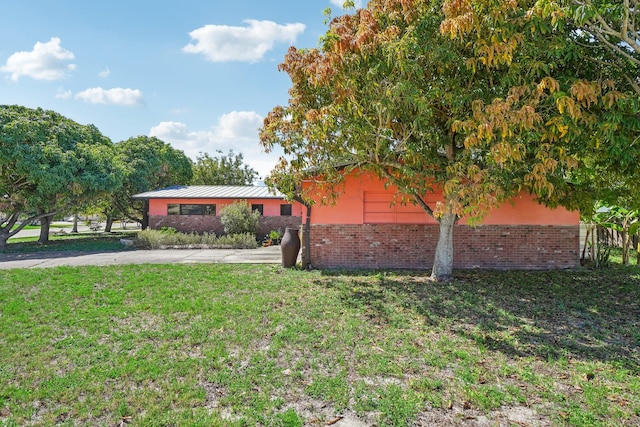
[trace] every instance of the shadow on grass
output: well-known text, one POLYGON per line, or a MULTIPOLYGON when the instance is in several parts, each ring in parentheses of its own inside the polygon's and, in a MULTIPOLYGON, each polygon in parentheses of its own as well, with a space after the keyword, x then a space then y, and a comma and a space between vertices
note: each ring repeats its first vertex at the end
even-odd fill
POLYGON ((429 281, 427 273, 384 272, 380 273, 351 272, 348 280, 340 280, 346 272, 324 272, 324 285, 340 289, 342 297, 347 303, 366 307, 373 321, 390 323, 390 306, 399 305, 414 312, 433 328, 447 330, 485 347, 513 357, 533 356, 544 359, 572 358, 588 361, 613 362, 635 372, 640 373, 640 269, 636 267, 625 268, 617 266, 603 270, 552 271, 546 272, 459 271, 451 283, 440 283, 429 281))

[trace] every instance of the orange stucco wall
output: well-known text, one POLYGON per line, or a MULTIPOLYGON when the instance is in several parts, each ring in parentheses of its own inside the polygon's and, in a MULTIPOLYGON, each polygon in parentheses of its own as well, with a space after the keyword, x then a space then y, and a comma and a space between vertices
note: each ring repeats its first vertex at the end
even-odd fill
MULTIPOLYGON (((313 207, 311 220, 313 224, 363 224, 367 223, 426 224, 433 224, 437 222, 424 212, 422 208, 411 203, 402 203, 400 199, 391 206, 392 195, 397 191, 394 187, 384 188, 384 183, 380 180, 368 173, 357 174, 353 173, 345 181, 344 190, 335 205, 324 205, 318 202, 313 207)), ((561 207, 554 209, 548 208, 536 202, 533 196, 527 193, 522 193, 488 214, 480 224, 489 225, 579 225, 579 211, 570 211, 561 207)), ((437 202, 442 200, 442 196, 438 194, 427 195, 426 201, 434 209, 437 202)), ((317 201, 322 198, 318 194, 317 201)), ((463 218, 460 223, 465 223, 463 218)))
MULTIPOLYGON (((216 214, 219 215, 223 207, 237 201, 233 199, 149 199, 149 215, 166 216, 169 204, 216 204, 216 214)), ((278 199, 246 199, 247 204, 263 204, 263 216, 280 216, 280 205, 285 204, 289 204, 287 201, 278 199)), ((302 205, 299 203, 292 203, 292 216, 302 216, 302 205)))

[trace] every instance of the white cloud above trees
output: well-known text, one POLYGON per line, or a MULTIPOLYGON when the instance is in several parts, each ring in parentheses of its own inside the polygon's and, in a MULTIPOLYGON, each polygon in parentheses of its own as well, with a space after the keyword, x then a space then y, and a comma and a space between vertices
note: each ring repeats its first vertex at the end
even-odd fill
POLYGON ((121 88, 104 89, 101 87, 94 88, 90 88, 76 94, 75 98, 90 104, 98 104, 113 105, 131 107, 140 106, 144 105, 144 99, 143 94, 139 89, 121 88))
POLYGON ((70 62, 75 59, 75 55, 62 47, 60 38, 52 37, 47 43, 37 42, 31 51, 22 51, 14 53, 9 57, 4 65, 0 67, 0 71, 10 74, 13 81, 17 81, 23 76, 30 77, 37 80, 43 80, 50 81, 63 79, 71 72, 76 69, 76 65, 70 62))
POLYGON ((263 59, 264 55, 273 48, 275 44, 281 42, 294 43, 298 35, 304 32, 305 24, 298 23, 281 25, 271 21, 246 20, 247 27, 220 25, 206 25, 188 33, 194 42, 183 47, 183 52, 204 55, 206 59, 212 62, 240 61, 245 62, 257 62, 263 59))
POLYGON ((259 129, 263 123, 263 118, 255 112, 242 112, 234 111, 220 116, 216 125, 208 130, 190 130, 185 123, 173 121, 161 122, 150 130, 149 136, 154 136, 170 144, 175 148, 184 151, 187 156, 195 160, 199 153, 207 153, 216 157, 216 150, 225 153, 232 149, 235 153, 242 153, 245 163, 257 171, 263 177, 267 175, 275 165, 276 158, 266 155, 263 151, 258 138, 259 129))
POLYGON ((55 98, 60 99, 67 99, 71 98, 72 94, 72 91, 70 90, 66 90, 62 87, 59 87, 57 90, 55 97, 55 98))

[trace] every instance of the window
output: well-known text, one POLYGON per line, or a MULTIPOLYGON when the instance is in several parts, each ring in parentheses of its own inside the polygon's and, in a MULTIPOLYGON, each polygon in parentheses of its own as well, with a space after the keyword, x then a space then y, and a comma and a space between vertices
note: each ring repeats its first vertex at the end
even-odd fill
POLYGON ((252 204, 251 206, 251 210, 252 212, 258 210, 260 214, 262 217, 263 213, 263 204, 252 204))
POLYGON ((283 216, 291 216, 292 214, 292 205, 290 204, 281 204, 280 207, 280 215, 283 216))
POLYGON ((168 215, 201 215, 216 216, 216 204, 168 204, 168 215))

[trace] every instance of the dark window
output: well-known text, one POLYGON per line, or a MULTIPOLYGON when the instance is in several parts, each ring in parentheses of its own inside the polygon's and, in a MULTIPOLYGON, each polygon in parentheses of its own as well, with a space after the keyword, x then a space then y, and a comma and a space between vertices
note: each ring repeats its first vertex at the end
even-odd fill
POLYGON ((168 215, 207 215, 216 216, 216 204, 168 204, 168 215))
POLYGON ((263 204, 252 204, 251 206, 251 210, 252 212, 258 210, 260 214, 262 217, 263 213, 263 204))
POLYGON ((180 214, 183 215, 203 215, 204 213, 203 205, 193 204, 181 204, 180 207, 180 214))
POLYGON ((280 205, 280 215, 283 216, 291 216, 292 214, 292 205, 290 204, 284 204, 280 205))

